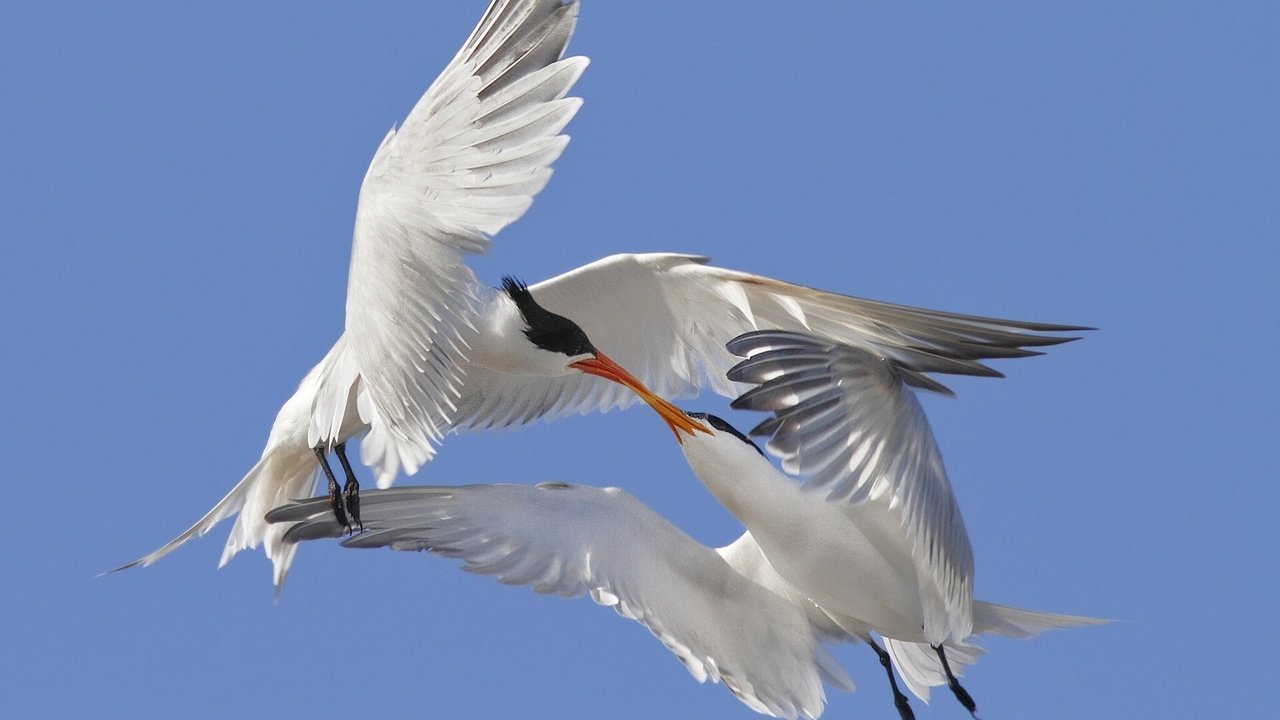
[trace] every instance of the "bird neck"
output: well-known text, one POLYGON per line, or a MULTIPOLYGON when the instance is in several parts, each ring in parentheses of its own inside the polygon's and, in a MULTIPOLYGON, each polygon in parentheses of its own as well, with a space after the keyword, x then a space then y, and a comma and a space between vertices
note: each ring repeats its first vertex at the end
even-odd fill
POLYGON ((788 498, 794 493, 794 487, 753 447, 718 430, 715 436, 697 436, 685 439, 682 447, 689 465, 699 479, 726 509, 748 528, 762 519, 773 515, 789 504, 788 498))

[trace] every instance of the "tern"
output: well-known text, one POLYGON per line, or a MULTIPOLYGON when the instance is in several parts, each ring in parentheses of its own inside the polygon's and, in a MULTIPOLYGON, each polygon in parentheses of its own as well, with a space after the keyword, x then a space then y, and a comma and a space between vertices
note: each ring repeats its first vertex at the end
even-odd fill
MULTIPOLYGON (((729 379, 757 386, 732 401, 733 408, 773 412, 750 434, 769 437, 767 449, 782 460, 785 476, 751 442, 729 443, 720 436, 737 432, 722 422, 711 421, 712 434, 691 434, 680 443, 687 462, 713 495, 751 531, 766 558, 781 577, 820 607, 841 629, 867 640, 872 631, 889 640, 895 659, 906 653, 904 643, 932 648, 950 689, 972 715, 977 707, 950 669, 945 647, 991 629, 991 607, 973 599, 974 558, 968 535, 934 437, 913 388, 950 394, 950 390, 934 379, 869 349, 835 342, 806 333, 765 330, 745 334, 728 343, 728 350, 745 359, 727 373, 729 379)), ((1100 623, 1090 618, 1064 617, 1058 625, 1100 623)), ((893 686, 895 701, 906 718, 905 700, 893 686)))
POLYGON ((561 57, 576 23, 578 3, 553 0, 495 0, 461 49, 401 123, 379 145, 359 191, 349 275, 345 331, 280 409, 259 461, 207 514, 164 546, 117 569, 149 565, 223 520, 238 515, 219 562, 263 544, 278 589, 284 582, 296 547, 279 542, 285 528, 267 526, 263 514, 289 499, 309 496, 322 471, 337 520, 360 526, 359 485, 344 449, 347 441, 360 437, 361 459, 372 467, 380 488, 424 465, 448 433, 519 425, 537 419, 621 408, 642 400, 659 410, 677 433, 701 431, 661 397, 689 397, 705 386, 732 398, 739 391, 723 374, 737 360, 723 348, 728 339, 763 326, 803 331, 872 349, 915 371, 999 376, 981 360, 1036 355, 1036 349, 1074 339, 1056 334, 1085 328, 963 315, 861 299, 709 265, 707 257, 675 253, 615 254, 529 287, 509 277, 499 289, 482 284, 464 262, 466 255, 487 252, 492 236, 523 215, 569 139, 561 133, 582 102, 566 95, 588 63, 587 57, 561 57), (340 490, 327 458, 331 450, 340 462, 347 482, 340 490))

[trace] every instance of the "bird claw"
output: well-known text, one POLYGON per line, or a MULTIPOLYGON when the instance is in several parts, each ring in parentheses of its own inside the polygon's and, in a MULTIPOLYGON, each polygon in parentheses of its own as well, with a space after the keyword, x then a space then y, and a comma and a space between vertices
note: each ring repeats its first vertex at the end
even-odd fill
POLYGON ((350 515, 350 522, 346 524, 350 535, 358 532, 363 532, 364 528, 360 515, 359 483, 352 477, 347 482, 343 491, 343 500, 345 504, 346 513, 350 515))
POLYGON ((347 516, 343 498, 335 484, 330 488, 328 496, 331 508, 338 523, 349 530, 351 526, 347 516))
POLYGON ((915 716, 913 711, 906 696, 899 694, 895 699, 895 704, 900 716, 900 720, 915 720, 915 716))
POLYGON ((970 714, 974 720, 980 720, 976 714, 976 703, 954 675, 949 665, 942 645, 935 645, 934 648, 939 658, 948 682, 948 686, 957 700, 970 714))

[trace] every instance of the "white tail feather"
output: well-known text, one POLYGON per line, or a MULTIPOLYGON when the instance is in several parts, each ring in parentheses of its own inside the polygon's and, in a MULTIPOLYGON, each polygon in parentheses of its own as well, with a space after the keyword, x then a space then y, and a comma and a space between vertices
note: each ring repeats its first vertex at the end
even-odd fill
POLYGON ((273 581, 278 590, 282 587, 296 549, 295 545, 282 543, 283 534, 290 528, 287 524, 269 525, 264 518, 267 512, 292 500, 304 499, 313 495, 319 468, 313 452, 308 449, 288 448, 276 448, 260 461, 259 466, 265 466, 256 479, 245 491, 243 505, 229 536, 218 565, 224 566, 238 551, 255 548, 262 542, 266 554, 273 562, 273 581))
POLYGON ((974 600, 973 608, 973 634, 990 634, 1016 638, 1025 638, 1037 635, 1047 630, 1092 625, 1107 624, 1110 620, 1081 616, 1064 615, 1028 610, 974 600))
POLYGON ((307 497, 312 493, 317 466, 312 452, 307 449, 277 447, 267 452, 227 495, 192 526, 159 548, 135 560, 108 571, 113 572, 137 566, 149 566, 192 539, 203 535, 224 519, 238 515, 219 562, 219 568, 240 550, 253 548, 264 542, 266 553, 273 563, 275 585, 279 588, 283 583, 296 548, 280 542, 288 527, 280 524, 269 526, 263 518, 267 511, 290 500, 307 497))
POLYGON ((202 536, 222 520, 238 513, 244 505, 246 494, 258 484, 258 479, 268 464, 268 457, 264 456, 220 501, 199 520, 186 530, 159 548, 133 561, 108 571, 113 572, 137 566, 149 566, 193 538, 202 536))
MULTIPOLYGON (((1107 620, 1081 616, 1073 616, 1027 610, 975 600, 973 604, 973 635, 999 635, 1014 638, 1027 638, 1052 629, 1104 624, 1107 620)), ((935 650, 926 643, 904 642, 884 637, 886 649, 904 682, 913 694, 928 703, 931 687, 946 684, 947 680, 935 650)), ((966 642, 959 643, 949 642, 944 646, 949 665, 956 676, 963 676, 965 666, 974 664, 984 651, 979 646, 966 642)))
MULTIPOLYGON (((925 703, 929 703, 931 687, 946 684, 947 680, 936 652, 928 643, 905 642, 883 637, 886 650, 889 654, 898 673, 911 692, 925 703)), ((956 676, 963 676, 965 667, 976 662, 984 651, 979 646, 964 642, 948 642, 944 646, 950 668, 956 676)))

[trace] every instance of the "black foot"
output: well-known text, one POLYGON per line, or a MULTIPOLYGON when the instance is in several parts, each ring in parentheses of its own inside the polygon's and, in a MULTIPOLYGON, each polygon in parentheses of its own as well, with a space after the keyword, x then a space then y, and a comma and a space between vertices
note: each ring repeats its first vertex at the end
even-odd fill
MULTIPOLYGON (((364 528, 360 515, 360 501, 359 492, 360 486, 345 454, 345 443, 336 446, 335 451, 342 465, 347 479, 343 489, 343 496, 346 511, 350 516, 352 524, 362 532, 364 528)), ((352 525, 348 525, 349 530, 352 525)))
POLYGON ((961 685, 950 669, 949 665, 942 645, 934 646, 940 660, 948 681, 948 686, 956 698, 969 713, 976 719, 976 704, 968 692, 961 685))
POLYGON ((910 706, 908 700, 905 695, 899 693, 895 695, 894 702, 900 716, 900 720, 915 720, 914 712, 910 706))
POLYGON ((898 711, 901 720, 915 720, 914 712, 910 706, 908 698, 899 690, 893 672, 891 659, 887 652, 876 643, 872 637, 868 636, 864 638, 876 653, 887 674, 893 695, 895 707, 898 711))
POLYGON ((970 712, 971 716, 977 719, 976 712, 976 704, 970 695, 960 684, 954 677, 949 679, 948 685, 951 690, 959 702, 970 712))
POLYGON ((360 531, 364 530, 360 515, 360 509, 359 484, 353 479, 346 483, 344 487, 343 497, 346 511, 350 516, 352 525, 360 531))
POLYGON ((350 529, 351 525, 348 520, 343 500, 335 477, 328 462, 325 451, 322 447, 316 447, 314 451, 318 461, 327 479, 328 497, 337 522, 344 527, 350 529))

